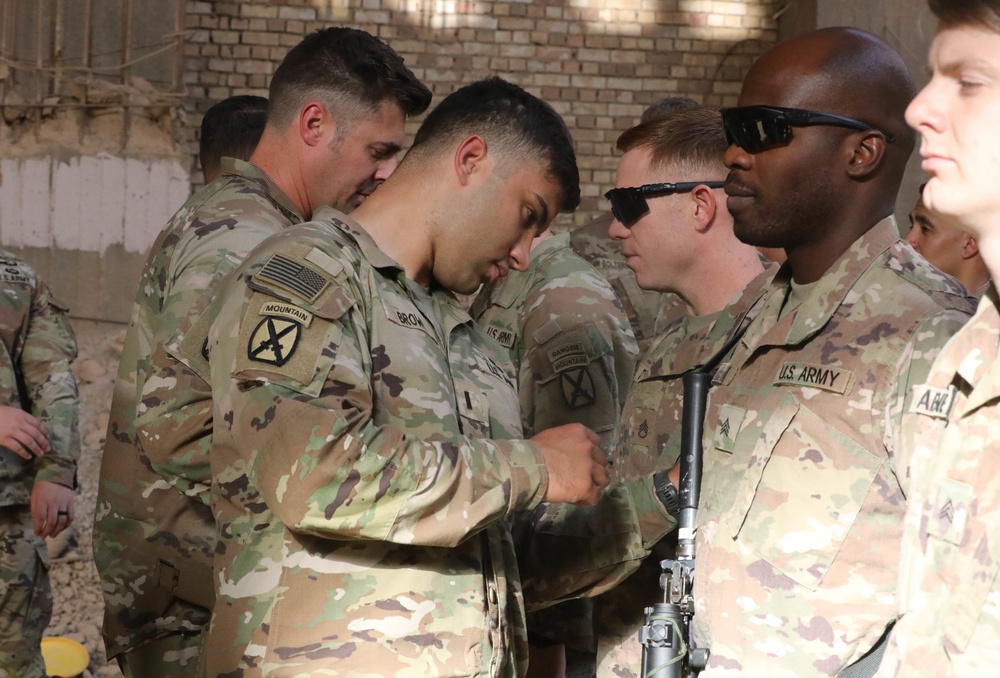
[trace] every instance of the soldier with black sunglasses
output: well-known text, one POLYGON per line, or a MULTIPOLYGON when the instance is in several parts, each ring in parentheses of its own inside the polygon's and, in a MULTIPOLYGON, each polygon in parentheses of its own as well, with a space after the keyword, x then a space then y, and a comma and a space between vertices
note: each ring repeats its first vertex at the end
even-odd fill
POLYGON ((923 383, 935 353, 966 320, 973 305, 962 288, 903 245, 892 217, 895 199, 915 139, 902 117, 915 88, 901 57, 879 37, 854 29, 831 27, 782 42, 762 55, 746 75, 737 107, 722 111, 727 140, 725 190, 736 236, 748 245, 784 248, 788 259, 765 291, 759 312, 715 375, 705 422, 704 461, 697 541, 695 643, 712 652, 704 676, 871 676, 878 665, 883 640, 895 616, 895 593, 906 492, 905 464, 896 438, 902 412, 913 405, 913 386, 923 383))

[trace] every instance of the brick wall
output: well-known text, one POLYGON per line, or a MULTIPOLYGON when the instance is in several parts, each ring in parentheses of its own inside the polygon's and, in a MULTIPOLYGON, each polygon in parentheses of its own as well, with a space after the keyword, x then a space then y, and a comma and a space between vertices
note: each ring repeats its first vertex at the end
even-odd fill
MULTIPOLYGON (((196 131, 202 115, 214 102, 235 94, 265 94, 269 77, 285 53, 307 33, 327 25, 349 25, 369 31, 390 44, 436 95, 433 104, 461 85, 495 73, 517 83, 551 103, 563 115, 576 140, 583 187, 581 207, 573 217, 564 217, 560 224, 583 223, 607 206, 601 194, 613 185, 617 154, 613 146, 620 132, 636 123, 644 107, 664 96, 685 95, 714 107, 734 103, 743 75, 756 56, 776 41, 778 0, 543 0, 539 1, 381 0, 284 0, 237 2, 188 0, 187 7, 187 38, 184 70, 189 124, 183 135, 193 157, 197 154, 196 131)), ((194 170, 193 181, 200 184, 200 172, 194 170)), ((410 133, 417 128, 418 120, 410 122, 410 133)))

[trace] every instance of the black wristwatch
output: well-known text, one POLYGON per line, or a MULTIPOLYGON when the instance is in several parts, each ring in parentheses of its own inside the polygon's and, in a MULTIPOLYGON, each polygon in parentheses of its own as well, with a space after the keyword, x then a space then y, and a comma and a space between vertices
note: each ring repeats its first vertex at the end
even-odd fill
POLYGON ((653 482, 654 492, 669 515, 676 519, 679 515, 680 511, 680 498, 677 490, 674 486, 669 477, 667 470, 657 472, 653 476, 653 482))

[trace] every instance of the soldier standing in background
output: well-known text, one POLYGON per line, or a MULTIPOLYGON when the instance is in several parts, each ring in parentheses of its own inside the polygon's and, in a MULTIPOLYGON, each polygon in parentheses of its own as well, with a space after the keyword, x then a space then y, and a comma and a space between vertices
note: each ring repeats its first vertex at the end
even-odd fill
POLYGON ((249 160, 255 150, 265 127, 268 101, 264 97, 248 95, 236 95, 217 103, 208 109, 202 119, 199 138, 199 160, 205 184, 209 184, 222 175, 222 157, 228 157, 245 161, 249 160))
MULTIPOLYGON (((907 514, 902 546, 897 621, 879 675, 883 677, 947 678, 995 675, 1000 667, 1000 423, 997 408, 1000 389, 998 354, 1000 347, 1000 299, 992 283, 981 299, 975 317, 943 348, 924 384, 919 385, 903 425, 903 444, 910 458, 907 514)), ((931 79, 908 107, 905 118, 922 136, 922 167, 930 177, 922 194, 927 207, 975 235, 989 273, 1000 273, 1000 251, 997 244, 1000 210, 995 178, 1000 168, 1000 143, 995 129, 1000 113, 1000 3, 995 0, 933 0, 928 4, 940 23, 930 50, 931 79)))
POLYGON ((0 249, 0 282, 4 291, 0 300, 0 493, 0 676, 15 678, 42 678, 46 673, 39 645, 52 613, 52 595, 48 577, 48 556, 44 538, 57 536, 72 523, 74 515, 73 496, 76 485, 76 467, 80 449, 78 422, 78 390, 70 366, 77 354, 75 338, 61 306, 29 265, 0 249))
MULTIPOLYGON (((673 467, 679 456, 683 393, 681 377, 687 371, 702 366, 726 344, 734 329, 749 322, 773 270, 765 273, 756 249, 737 240, 721 187, 727 172, 722 158, 728 146, 719 112, 699 107, 674 112, 634 127, 620 135, 616 146, 622 152, 615 189, 608 192, 615 218, 609 232, 618 242, 641 289, 676 295, 685 306, 685 314, 653 339, 652 346, 640 362, 623 411, 611 474, 615 482, 647 477, 673 467), (660 193, 652 192, 656 187, 671 184, 679 188, 662 188, 660 193)), ((641 652, 637 634, 644 621, 643 609, 659 599, 660 559, 675 557, 673 540, 665 540, 631 577, 594 600, 598 658, 597 675, 601 678, 640 678, 641 652)))
POLYGON ((975 298, 982 298, 992 278, 980 253, 977 241, 973 234, 959 227, 940 215, 928 209, 923 200, 924 183, 920 188, 920 194, 909 216, 911 227, 904 239, 912 245, 914 249, 940 270, 956 278, 975 298))
POLYGON ((857 29, 829 28, 787 40, 766 51, 748 71, 736 108, 721 110, 728 141, 726 192, 737 238, 751 245, 784 248, 788 259, 768 286, 758 312, 725 364, 715 374, 705 421, 705 457, 698 517, 694 631, 696 644, 712 652, 703 678, 755 675, 776 677, 835 676, 850 666, 852 675, 873 675, 887 629, 894 619, 906 467, 899 439, 901 413, 912 404, 913 387, 922 383, 938 350, 967 319, 972 302, 954 280, 941 274, 899 240, 891 213, 914 138, 902 116, 914 88, 903 59, 879 37, 857 29))
MULTIPOLYGON (((509 354, 516 373, 524 436, 529 437, 553 426, 578 422, 599 434, 602 448, 608 455, 614 447, 614 435, 635 364, 637 349, 630 325, 609 283, 589 264, 569 248, 570 235, 545 233, 533 241, 528 271, 514 272, 481 290, 469 313, 509 354)), ((531 654, 528 676, 593 676, 594 668, 593 625, 590 600, 577 600, 528 616, 528 626, 531 654)))
MULTIPOLYGON (((636 283, 634 274, 627 266, 618 244, 609 237, 608 230, 612 220, 612 214, 606 214, 571 232, 570 240, 572 249, 591 264, 608 280, 624 309, 637 340, 640 357, 644 355, 656 334, 656 328, 662 328, 684 313, 683 305, 677 297, 642 289, 636 283)), ((677 110, 699 106, 697 102, 689 98, 676 96, 664 98, 648 107, 641 116, 640 122, 645 122, 677 110)))
MULTIPOLYGON (((139 441, 134 422, 148 406, 141 403, 154 347, 181 330, 185 313, 204 308, 212 297, 215 283, 266 237, 310 217, 315 209, 329 204, 348 211, 360 204, 396 168, 397 154, 405 142, 405 117, 423 113, 430 101, 430 91, 414 77, 397 54, 378 39, 360 30, 336 27, 315 31, 290 51, 271 78, 266 128, 249 162, 223 160, 224 177, 201 190, 181 208, 151 248, 123 348, 104 451, 94 529, 94 558, 101 576, 106 607, 103 632, 109 658, 117 658, 126 676, 195 675, 201 640, 214 599, 212 565, 216 531, 208 505, 209 472, 207 439, 192 439, 181 449, 156 447, 156 441, 139 441), (177 463, 193 471, 167 485, 157 473, 177 463)), ((210 420, 211 410, 198 396, 197 383, 177 374, 170 396, 192 408, 178 413, 178 421, 210 420)))

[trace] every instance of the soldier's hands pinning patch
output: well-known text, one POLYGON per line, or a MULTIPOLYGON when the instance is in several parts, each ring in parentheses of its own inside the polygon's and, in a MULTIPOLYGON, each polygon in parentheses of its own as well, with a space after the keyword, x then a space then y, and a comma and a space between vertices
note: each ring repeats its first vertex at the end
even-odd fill
POLYGON ((582 367, 565 371, 560 374, 562 393, 569 408, 576 409, 593 405, 596 401, 596 390, 594 382, 587 367, 582 367))
POLYGON ((299 322, 282 317, 266 316, 256 327, 250 337, 247 356, 252 361, 262 362, 278 366, 285 365, 294 354, 301 332, 302 326, 299 322))

